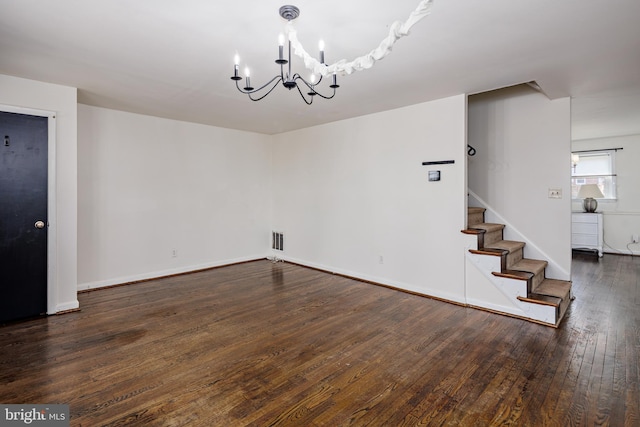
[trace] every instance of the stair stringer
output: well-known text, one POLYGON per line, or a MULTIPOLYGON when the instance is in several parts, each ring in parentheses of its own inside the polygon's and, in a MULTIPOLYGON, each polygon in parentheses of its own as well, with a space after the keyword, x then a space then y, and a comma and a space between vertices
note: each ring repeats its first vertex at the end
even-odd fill
POLYGON ((517 297, 527 297, 527 281, 496 276, 492 273, 501 271, 500 257, 496 256, 470 253, 469 249, 476 249, 477 247, 468 246, 465 252, 466 261, 465 284, 466 301, 468 305, 488 309, 493 311, 552 325, 556 325, 556 308, 552 306, 521 301, 517 297))
POLYGON ((539 259, 547 260, 548 264, 545 270, 545 277, 560 280, 570 280, 571 275, 568 271, 560 266, 556 261, 540 248, 530 239, 522 233, 499 214, 489 205, 485 201, 472 191, 468 189, 469 200, 474 202, 468 206, 477 206, 485 208, 485 221, 495 223, 504 224, 504 239, 525 242, 524 253, 524 258, 539 259))

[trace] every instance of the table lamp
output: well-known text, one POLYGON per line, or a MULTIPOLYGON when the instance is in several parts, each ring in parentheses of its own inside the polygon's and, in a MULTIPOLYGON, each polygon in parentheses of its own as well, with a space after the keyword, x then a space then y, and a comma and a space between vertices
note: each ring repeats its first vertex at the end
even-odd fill
POLYGON ((603 198, 604 196, 597 184, 585 184, 580 187, 578 194, 578 198, 584 198, 583 207, 585 212, 592 213, 596 211, 598 204, 595 198, 603 198))

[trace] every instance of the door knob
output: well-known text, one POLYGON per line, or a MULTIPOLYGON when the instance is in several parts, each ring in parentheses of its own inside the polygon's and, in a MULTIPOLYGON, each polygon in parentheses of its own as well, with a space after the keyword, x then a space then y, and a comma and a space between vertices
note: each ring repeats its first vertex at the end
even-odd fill
POLYGON ((39 229, 43 229, 45 227, 45 223, 42 221, 38 221, 34 223, 35 227, 35 228, 39 229))

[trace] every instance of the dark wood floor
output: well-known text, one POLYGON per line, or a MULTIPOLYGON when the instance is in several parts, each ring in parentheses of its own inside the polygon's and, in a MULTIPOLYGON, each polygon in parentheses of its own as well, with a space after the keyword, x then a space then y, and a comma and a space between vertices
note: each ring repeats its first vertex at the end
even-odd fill
POLYGON ((640 426, 640 257, 606 255, 602 260, 590 255, 574 255, 573 271, 575 299, 559 329, 424 298, 288 264, 261 261, 143 283, 79 294, 82 311, 0 326, 0 403, 69 403, 72 425, 201 425, 205 426, 284 425, 318 426, 489 425, 557 426, 582 425, 640 426))

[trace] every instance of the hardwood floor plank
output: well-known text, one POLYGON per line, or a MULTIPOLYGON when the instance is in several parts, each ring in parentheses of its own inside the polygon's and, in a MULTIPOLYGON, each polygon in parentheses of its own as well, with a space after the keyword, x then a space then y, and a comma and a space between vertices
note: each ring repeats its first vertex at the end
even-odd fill
POLYGON ((630 425, 640 425, 640 389, 639 385, 640 371, 640 322, 636 320, 635 325, 628 325, 625 336, 626 340, 626 352, 625 357, 627 370, 626 371, 625 404, 625 426, 630 425))
POLYGON ((575 299, 558 329, 417 296, 290 264, 260 261, 78 294, 82 311, 0 326, 0 401, 4 403, 69 403, 72 426, 119 425, 331 426, 486 425, 612 425, 631 426, 640 425, 640 258, 606 255, 602 258, 575 255, 572 269, 575 299))
POLYGON ((442 388, 436 387, 438 403, 435 407, 442 406, 436 411, 432 410, 434 405, 428 404, 428 400, 419 406, 421 413, 420 418, 423 423, 431 423, 438 424, 446 421, 453 424, 461 424, 466 416, 472 419, 480 417, 484 411, 488 402, 492 402, 496 395, 495 387, 501 383, 510 371, 511 361, 501 358, 506 354, 511 352, 512 348, 505 340, 505 332, 510 328, 506 325, 493 324, 483 335, 476 335, 476 342, 471 342, 468 350, 461 353, 457 363, 457 370, 447 372, 441 383, 442 388), (476 367, 468 378, 463 371, 468 367, 476 367), (479 382, 476 378, 483 378, 488 380, 479 382), (454 388, 448 385, 455 384, 454 388))

